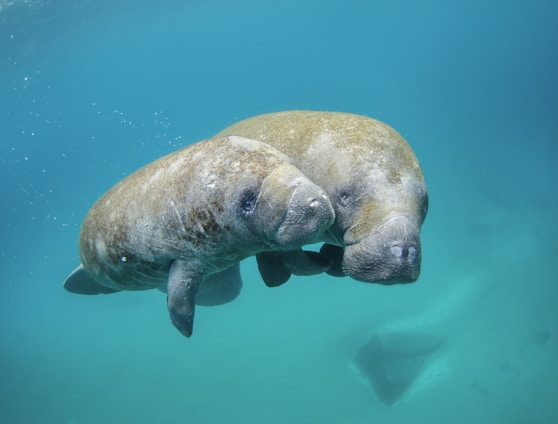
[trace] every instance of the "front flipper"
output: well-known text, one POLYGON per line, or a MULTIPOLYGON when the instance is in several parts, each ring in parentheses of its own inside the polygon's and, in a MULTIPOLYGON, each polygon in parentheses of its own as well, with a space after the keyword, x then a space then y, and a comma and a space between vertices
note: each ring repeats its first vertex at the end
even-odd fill
POLYGON ((195 299, 202 280, 203 276, 200 272, 193 270, 191 264, 183 260, 175 260, 171 266, 167 286, 167 301, 170 317, 173 324, 182 334, 189 338, 192 335, 195 310, 195 299))
POLYGON ((292 274, 300 276, 305 276, 319 274, 327 271, 329 265, 329 261, 324 259, 319 252, 299 250, 279 251, 263 252, 256 255, 259 270, 263 280, 268 287, 275 287, 283 284, 289 279, 292 274))
POLYGON ((212 306, 224 304, 233 301, 240 293, 242 286, 242 281, 240 273, 240 267, 238 263, 220 272, 207 276, 203 281, 199 289, 195 300, 197 305, 212 306))
POLYGON ((118 292, 118 290, 107 287, 97 282, 90 273, 85 270, 81 263, 66 279, 63 284, 63 287, 68 291, 72 293, 88 295, 107 294, 118 292))
POLYGON ((292 273, 292 268, 288 262, 285 262, 285 259, 281 252, 264 252, 256 254, 256 258, 259 272, 265 284, 269 287, 276 287, 281 285, 288 281, 292 273))
POLYGON ((329 275, 337 277, 342 277, 346 276, 346 275, 342 268, 342 264, 344 252, 344 249, 345 248, 325 243, 321 248, 319 254, 321 256, 322 260, 328 262, 328 267, 325 272, 329 275))

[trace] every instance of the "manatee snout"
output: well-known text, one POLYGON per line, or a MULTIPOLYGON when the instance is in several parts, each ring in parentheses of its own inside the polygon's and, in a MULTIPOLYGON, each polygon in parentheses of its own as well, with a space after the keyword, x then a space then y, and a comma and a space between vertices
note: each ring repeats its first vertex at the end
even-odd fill
POLYGON ((334 223, 335 213, 329 198, 323 189, 314 183, 293 165, 287 165, 278 168, 271 173, 263 183, 257 203, 258 212, 255 221, 256 225, 264 230, 262 237, 266 239, 271 249, 287 250, 320 240, 323 233, 334 223))
POLYGON ((375 282, 388 285, 393 284, 415 282, 420 275, 421 261, 420 226, 411 216, 394 216, 387 220, 369 235, 360 241, 346 246, 343 258, 343 270, 349 276, 357 280, 365 282, 375 282))
POLYGON ((315 185, 307 181, 305 184, 301 184, 293 193, 288 203, 287 210, 282 223, 278 229, 275 238, 278 244, 286 248, 296 247, 317 241, 322 233, 334 222, 335 215, 334 210, 328 197, 322 189, 315 185))

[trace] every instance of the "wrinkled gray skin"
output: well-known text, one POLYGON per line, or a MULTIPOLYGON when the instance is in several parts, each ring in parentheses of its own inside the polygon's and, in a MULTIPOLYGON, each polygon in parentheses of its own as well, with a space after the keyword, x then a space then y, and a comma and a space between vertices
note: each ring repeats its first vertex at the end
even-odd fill
POLYGON ((93 205, 82 224, 79 247, 82 264, 66 279, 64 286, 68 291, 83 294, 111 293, 122 290, 142 290, 156 288, 166 291, 168 307, 172 323, 188 338, 192 333, 195 303, 209 305, 227 302, 235 298, 242 286, 237 262, 262 251, 291 250, 322 238, 321 233, 331 225, 334 219, 333 208, 323 190, 312 182, 296 167, 291 159, 267 144, 241 137, 218 137, 194 144, 160 159, 135 172, 112 188, 93 205))
POLYGON ((407 143, 393 128, 379 121, 359 115, 331 112, 287 111, 253 117, 237 123, 222 131, 220 135, 241 135, 269 143, 295 160, 302 171, 313 181, 325 190, 335 209, 335 222, 323 236, 322 241, 326 242, 314 263, 316 270, 300 264, 308 260, 307 253, 299 249, 288 256, 283 252, 257 254, 259 268, 265 281, 271 286, 282 284, 293 274, 312 274, 321 268, 332 275, 347 275, 357 280, 387 284, 417 281, 420 272, 421 258, 420 229, 427 211, 427 192, 422 172, 416 157, 407 143))

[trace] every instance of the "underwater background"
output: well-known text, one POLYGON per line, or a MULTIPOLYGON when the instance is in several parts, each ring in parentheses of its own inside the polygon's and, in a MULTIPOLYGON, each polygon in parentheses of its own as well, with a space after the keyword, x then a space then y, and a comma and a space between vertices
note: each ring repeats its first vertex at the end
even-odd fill
POLYGON ((2 0, 0 10, 0 423, 409 423, 558 423, 558 165, 558 2, 550 0, 394 1, 323 0, 235 1, 2 0), (274 290, 264 286, 252 257, 241 263, 245 288, 238 300, 220 307, 197 309, 195 334, 187 340, 170 324, 164 294, 156 290, 83 297, 63 291, 62 281, 79 263, 77 240, 82 219, 93 202, 120 179, 154 159, 212 135, 239 120, 258 114, 289 109, 344 111, 370 116, 390 124, 406 138, 421 162, 430 194, 430 208, 422 231, 423 261, 421 278, 412 285, 384 286, 325 276, 296 277, 274 290), (373 334, 384 331, 442 334, 446 342, 427 360, 403 396, 391 405, 382 401, 354 366, 353 358, 373 334))

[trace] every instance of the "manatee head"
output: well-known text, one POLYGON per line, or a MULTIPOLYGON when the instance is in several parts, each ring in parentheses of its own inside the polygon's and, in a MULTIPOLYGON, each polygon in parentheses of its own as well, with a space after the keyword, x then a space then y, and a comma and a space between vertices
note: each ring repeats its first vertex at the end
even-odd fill
POLYGON ((329 199, 323 190, 311 181, 294 166, 290 164, 285 164, 275 169, 264 179, 259 191, 258 196, 254 198, 250 192, 242 201, 245 219, 248 227, 262 238, 270 242, 273 248, 287 249, 301 246, 305 244, 315 242, 321 235, 334 221, 334 211, 329 199))
POLYGON ((239 137, 229 137, 230 142, 240 144, 250 149, 250 155, 246 156, 245 168, 238 176, 234 185, 229 185, 225 203, 234 209, 235 218, 231 221, 236 228, 241 240, 256 240, 260 245, 256 246, 258 250, 287 250, 320 240, 323 234, 334 221, 335 215, 330 201, 324 190, 313 182, 296 167, 293 160, 267 144, 239 137))
POLYGON ((421 266, 421 253, 420 230, 426 216, 428 205, 428 196, 422 173, 413 152, 400 136, 388 127, 389 142, 379 146, 377 142, 369 144, 375 148, 355 155, 360 149, 352 150, 340 155, 340 164, 345 160, 353 165, 350 172, 342 170, 347 168, 344 164, 337 168, 337 180, 340 184, 332 184, 328 189, 336 214, 336 221, 329 231, 333 241, 344 248, 342 263, 342 269, 345 274, 359 281, 389 284, 412 282, 418 279, 421 266))

